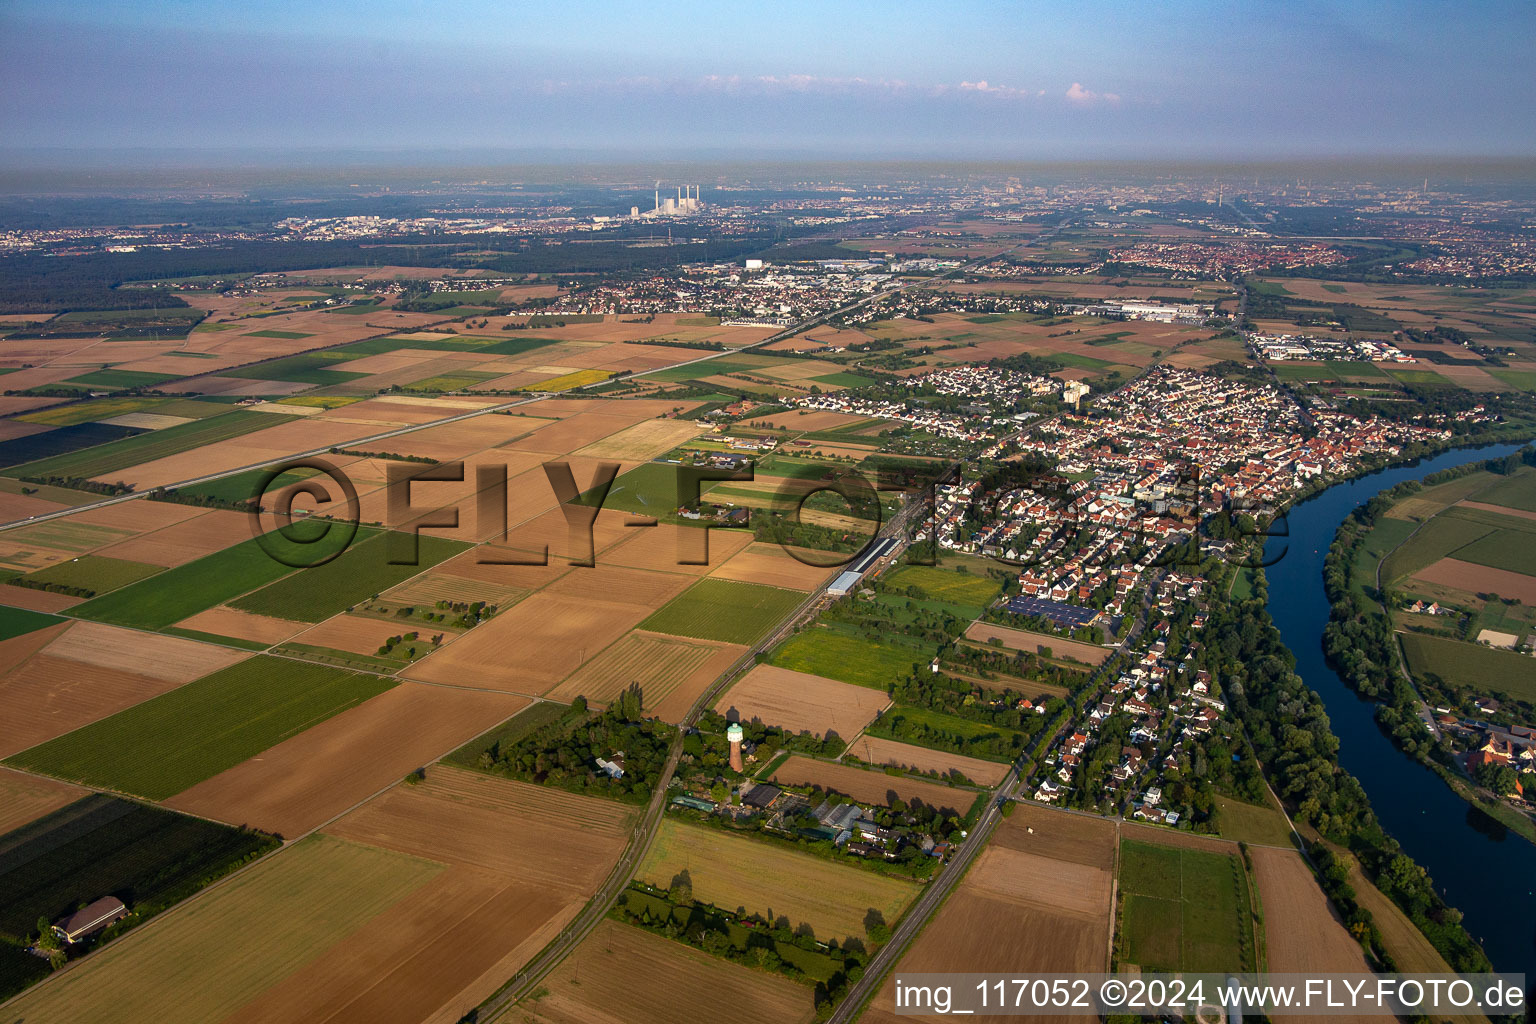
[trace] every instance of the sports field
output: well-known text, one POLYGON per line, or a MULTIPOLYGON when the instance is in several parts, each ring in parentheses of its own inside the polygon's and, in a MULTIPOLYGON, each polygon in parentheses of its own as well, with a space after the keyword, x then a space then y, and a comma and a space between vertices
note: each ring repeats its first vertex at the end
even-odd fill
POLYGON ((254 657, 18 754, 6 763, 26 769, 157 800, 171 796, 394 686, 393 680, 270 657, 254 657))
POLYGON ((687 871, 695 898, 730 912, 743 905, 749 912, 788 917, 792 927, 808 922, 821 942, 852 937, 867 942, 865 920, 871 909, 878 911, 886 922, 893 925, 920 890, 915 883, 796 851, 793 847, 754 837, 735 836, 718 829, 688 824, 669 817, 664 820, 655 841, 636 873, 637 880, 668 889, 676 875, 687 871))
POLYGON ((1118 940, 1118 960, 1152 971, 1220 972, 1253 970, 1254 947, 1246 875, 1234 848, 1232 853, 1159 845, 1126 838, 1120 845, 1119 885, 1122 901, 1118 940))
POLYGON ((749 645, 757 642, 804 600, 804 594, 773 587, 707 578, 696 583, 641 623, 641 628, 661 633, 749 645))

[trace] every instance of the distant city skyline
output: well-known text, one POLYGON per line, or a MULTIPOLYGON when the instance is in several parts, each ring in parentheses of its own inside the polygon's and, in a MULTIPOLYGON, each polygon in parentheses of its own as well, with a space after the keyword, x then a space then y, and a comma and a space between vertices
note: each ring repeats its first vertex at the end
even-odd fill
POLYGON ((1529 4, 1348 3, 1142 4, 885 3, 740 5, 579 3, 537 8, 476 3, 433 5, 397 2, 330 8, 270 0, 220 7, 179 2, 56 5, 18 0, 0 9, 0 161, 23 150, 356 151, 385 153, 489 151, 620 156, 768 154, 835 159, 1242 159, 1400 154, 1433 156, 1536 155, 1536 90, 1530 89, 1529 46, 1536 33, 1536 8, 1529 4))

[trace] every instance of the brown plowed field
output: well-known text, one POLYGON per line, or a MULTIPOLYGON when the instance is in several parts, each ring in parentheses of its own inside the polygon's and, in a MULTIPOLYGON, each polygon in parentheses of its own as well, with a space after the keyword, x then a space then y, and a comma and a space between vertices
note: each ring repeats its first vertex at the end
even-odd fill
POLYGON ((440 600, 467 603, 482 601, 505 608, 528 593, 527 589, 444 573, 433 572, 412 579, 383 595, 390 601, 409 603, 433 604, 440 600))
MULTIPOLYGON (((839 571, 841 567, 827 568, 806 564, 774 544, 752 543, 711 574, 718 578, 789 588, 809 592, 839 571)), ((806 557, 819 557, 824 560, 829 556, 824 551, 806 557)))
MULTIPOLYGON (((897 964, 896 970, 905 973, 967 971, 1080 973, 1106 971, 1113 908, 1112 891, 1115 825, 1105 820, 1022 803, 999 827, 992 841, 951 896, 897 964)), ((896 1016, 889 986, 883 986, 860 1021, 891 1024, 910 1019, 896 1016)), ((975 1020, 1003 1022, 1018 1018, 979 1015, 975 1020)), ((1036 1020, 1078 1021, 1083 1018, 1045 1017, 1036 1020)))
POLYGON ((305 628, 303 624, 243 611, 225 606, 217 606, 176 623, 176 627, 227 637, 268 644, 275 644, 287 639, 305 628))
POLYGON ((169 527, 103 548, 98 554, 121 559, 174 567, 248 539, 252 536, 250 523, 244 514, 225 510, 208 510, 197 516, 169 527))
POLYGON ((623 806, 439 765, 428 767, 426 780, 415 786, 398 786, 335 823, 325 834, 449 864, 447 871, 260 995, 227 1020, 226 1024, 295 1021, 368 1024, 396 1020, 452 1024, 490 995, 569 922, 610 869, 628 837, 634 812, 623 806))
POLYGON ((881 772, 825 762, 799 756, 791 756, 772 776, 773 781, 791 785, 814 785, 841 793, 861 802, 886 805, 892 791, 908 803, 918 800, 931 807, 965 813, 975 801, 977 793, 966 789, 956 789, 939 784, 886 775, 881 772))
POLYGON ((19 608, 48 613, 60 612, 83 602, 85 598, 15 586, 0 586, 0 604, 10 607, 19 608))
MULTIPOLYGON (((1261 902, 1265 912, 1265 940, 1268 971, 1287 973, 1348 972, 1368 973, 1369 967, 1358 944, 1343 926, 1299 853, 1279 849, 1252 847, 1250 853, 1261 902)), ((1370 1017, 1291 1017, 1295 1021, 1346 1021, 1369 1022, 1370 1017)))
POLYGON ((46 655, 104 668, 132 667, 141 674, 179 684, 187 682, 228 666, 247 657, 244 653, 217 646, 176 637, 152 634, 101 623, 82 621, 75 624, 47 648, 46 655))
POLYGON ((1275 972, 1365 972, 1369 970, 1360 947, 1339 921, 1308 867, 1299 854, 1288 850, 1252 847, 1250 853, 1265 915, 1265 929, 1268 969, 1275 972))
MULTIPOLYGON (((520 440, 511 443, 506 447, 519 451, 539 453, 557 457, 566 455, 625 429, 643 418, 634 411, 625 413, 591 411, 578 414, 539 428, 520 440)), ((545 411, 542 402, 538 407, 541 414, 545 411)))
POLYGON ((87 790, 62 782, 29 775, 6 768, 0 768, 0 836, 86 795, 87 790))
POLYGON ((610 564, 599 558, 593 567, 580 567, 550 584, 541 594, 588 600, 627 604, 643 610, 648 614, 664 605, 695 581, 682 574, 637 569, 610 564))
POLYGON ((1121 826, 1123 837, 1130 840, 1227 855, 1237 852, 1234 841, 1126 820, 1121 826))
POLYGON ((708 529, 675 524, 662 523, 653 528, 632 528, 628 530, 630 536, 602 554, 599 561, 618 565, 694 575, 703 575, 721 567, 733 556, 753 542, 751 532, 733 529, 708 529), (679 564, 681 558, 699 558, 707 537, 707 565, 679 564))
POLYGON ((1527 604, 1536 603, 1536 577, 1501 569, 1471 563, 1452 558, 1443 558, 1414 574, 1415 579, 1472 593, 1495 593, 1506 599, 1516 598, 1527 604))
POLYGON ((167 806, 237 824, 247 824, 291 838, 304 834, 419 767, 452 750, 521 710, 528 701, 507 694, 405 683, 270 748, 257 757, 229 769, 166 801, 167 806))
POLYGON ((811 989, 780 976, 746 968, 634 927, 607 919, 545 979, 547 994, 518 1004, 518 1020, 538 1024, 700 1024, 726 1019, 794 1024, 807 1024, 815 1017, 811 989))
POLYGON ((745 646, 667 636, 638 630, 628 634, 590 660, 546 696, 550 699, 567 703, 578 695, 605 706, 632 682, 640 684, 645 710, 667 721, 681 721, 701 693, 746 651, 745 646))
POLYGON ((861 736, 853 745, 850 752, 866 763, 893 765, 926 772, 936 771, 945 774, 951 771, 958 771, 975 783, 990 787, 1001 781, 1007 774, 1007 765, 913 745, 879 737, 861 736))
POLYGON ((889 697, 882 691, 769 665, 757 665, 732 687, 715 706, 718 712, 745 721, 760 719, 764 724, 781 726, 796 734, 806 730, 821 736, 831 729, 846 741, 852 739, 890 703, 889 697))
POLYGON ((1086 664, 1097 666, 1107 660, 1113 652, 1100 646, 978 621, 968 628, 965 635, 969 639, 984 643, 995 638, 1011 649, 1037 653, 1041 647, 1049 648, 1053 656, 1070 658, 1086 664))
MULTIPOLYGON (((653 607, 545 591, 532 595, 406 670, 405 676, 418 680, 487 687, 509 692, 542 695, 646 617, 653 607)), ((677 575, 679 592, 689 578, 677 575)), ((574 569, 572 575, 601 571, 574 569)))
POLYGON ((55 625, 0 641, 0 678, 31 657, 61 635, 73 623, 62 621, 55 625))

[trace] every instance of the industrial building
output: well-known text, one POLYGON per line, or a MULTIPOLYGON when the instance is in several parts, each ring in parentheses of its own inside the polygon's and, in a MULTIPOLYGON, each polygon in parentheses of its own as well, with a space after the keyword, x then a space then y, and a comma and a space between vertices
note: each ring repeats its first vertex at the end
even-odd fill
POLYGON ((677 193, 675 197, 662 198, 658 183, 655 193, 655 204, 654 209, 641 216, 651 219, 666 217, 688 216, 700 212, 703 207, 701 196, 701 187, 697 185, 681 185, 676 188, 677 193))
POLYGON ((827 593, 833 596, 843 596, 851 592, 865 573, 878 561, 892 551, 897 544, 894 538, 882 538, 867 547, 827 588, 827 593))

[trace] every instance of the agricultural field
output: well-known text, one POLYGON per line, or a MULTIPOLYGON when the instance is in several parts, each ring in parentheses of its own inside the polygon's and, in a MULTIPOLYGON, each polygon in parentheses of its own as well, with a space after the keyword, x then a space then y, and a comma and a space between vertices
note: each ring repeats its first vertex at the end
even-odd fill
POLYGON ((240 652, 175 637, 141 633, 89 622, 62 623, 0 642, 0 700, 7 712, 0 718, 0 757, 16 753, 122 710, 240 661, 240 652))
POLYGON ((221 670, 87 726, 34 747, 8 760, 13 766, 157 800, 174 795, 392 687, 394 681, 322 666, 257 656, 221 670))
POLYGON ((772 652, 768 662, 784 668, 878 689, 883 692, 889 683, 907 676, 931 658, 932 654, 900 643, 869 640, 831 626, 815 624, 794 634, 772 652))
POLYGON ((545 985, 518 1004, 519 1019, 532 1024, 584 1024, 609 1018, 615 1007, 623 1007, 625 1024, 673 1024, 678 1021, 713 1019, 719 1015, 721 994, 727 992, 732 1015, 745 1019, 786 1024, 810 1024, 815 1015, 811 989, 780 976, 734 964, 638 928, 610 920, 602 922, 592 934, 547 977, 545 985))
POLYGON ((20 1019, 41 1021, 88 1020, 96 1024, 200 1024, 225 1020, 270 988, 321 958, 327 951, 438 877, 444 866, 425 859, 322 836, 277 853, 192 904, 174 910, 153 928, 102 948, 59 979, 19 998, 6 1009, 20 1019))
POLYGON ((1400 637, 1409 668, 1415 677, 1421 678, 1428 673, 1436 674, 1454 687, 1466 688, 1478 693, 1490 691, 1528 702, 1536 701, 1536 663, 1527 655, 1512 651, 1492 649, 1478 644, 1414 633, 1402 633, 1400 637))
POLYGON ((978 797, 976 792, 901 776, 892 776, 879 771, 822 761, 798 755, 793 755, 777 768, 770 780, 781 785, 815 787, 825 792, 836 792, 860 802, 888 806, 894 795, 909 804, 918 802, 945 812, 964 816, 978 797))
POLYGON ((885 584, 898 589, 918 587, 929 598, 963 607, 976 616, 1000 593, 1002 586, 997 580, 934 567, 907 565, 883 577, 885 584))
POLYGON ((1366 972, 1369 968, 1359 945, 1340 922, 1305 861, 1294 850, 1250 848, 1254 877, 1265 913, 1266 969, 1273 972, 1343 971, 1366 972), (1287 908, 1284 913, 1276 913, 1270 908, 1287 908))
POLYGON ((69 561, 58 563, 19 578, 38 584, 61 586, 90 591, 86 596, 113 591, 163 571, 164 567, 96 555, 83 555, 69 561))
POLYGON ((733 835, 720 829, 689 824, 667 816, 649 852, 636 871, 635 879, 665 890, 676 876, 686 871, 695 898, 732 913, 738 905, 748 907, 748 912, 789 918, 792 927, 809 923, 819 941, 854 939, 866 941, 865 921, 872 909, 893 926, 920 890, 915 882, 831 861, 767 839, 733 835))
POLYGON ((773 587, 707 578, 696 583, 641 623, 641 628, 655 632, 724 642, 750 645, 758 641, 803 601, 803 594, 773 587))
POLYGON ((567 703, 580 695, 599 706, 606 706, 632 683, 640 685, 645 711, 669 721, 681 721, 704 690, 746 652, 745 646, 686 639, 634 630, 589 660, 546 696, 549 700, 567 703))
POLYGON ((1009 770, 1006 764, 924 747, 872 735, 862 735, 850 745, 849 753, 866 763, 892 766, 924 773, 935 773, 947 777, 956 771, 971 783, 987 787, 995 786, 1005 778, 1009 770))
POLYGON ((1284 847, 1292 844, 1292 834, 1281 811, 1275 806, 1259 806, 1225 796, 1217 795, 1215 819, 1221 838, 1252 844, 1284 847))
POLYGON ((733 720, 746 722, 758 720, 767 725, 778 726, 792 733, 808 731, 821 736, 833 731, 847 742, 861 732, 890 701, 884 692, 760 663, 734 684, 715 706, 715 710, 733 720))
MULTIPOLYGON (((946 750, 956 747, 971 749, 970 740, 995 740, 1005 738, 1011 743, 1014 754, 996 754, 996 759, 1004 764, 1014 759, 1025 735, 1013 729, 999 727, 926 708, 897 705, 887 711, 868 731, 873 735, 903 740, 909 743, 946 750)), ((989 754, 995 751, 993 747, 988 749, 989 754)))
POLYGON ((123 441, 145 433, 144 429, 93 422, 82 422, 57 427, 48 431, 11 438, 0 442, 0 468, 7 469, 7 475, 12 477, 40 475, 35 468, 82 451, 123 441))
POLYGON ((1255 970, 1255 952, 1246 872, 1234 848, 1231 852, 1164 846, 1138 840, 1123 839, 1119 851, 1119 889, 1121 902, 1117 959, 1149 971, 1239 972, 1255 970))
POLYGON ((217 820, 242 823, 288 838, 305 834, 497 723, 509 718, 527 706, 527 700, 504 693, 403 683, 287 739, 167 800, 166 806, 217 820))
MULTIPOLYGON (((1012 815, 1000 823, 994 837, 944 904, 899 960, 894 970, 904 973, 931 972, 1083 973, 1107 971, 1113 912, 1112 893, 1116 839, 1114 822, 1030 804, 1019 804, 1012 815)), ((883 985, 860 1020, 866 1024, 894 1024, 911 1018, 896 1015, 890 987, 883 985)), ((1074 1021, 1074 1017, 1036 1017, 1035 1020, 1074 1021)), ((1000 1022, 1012 1018, 975 1018, 1000 1022)))
MULTIPOLYGON (((828 560, 828 552, 785 551, 776 545, 753 542, 723 562, 711 574, 714 578, 783 588, 808 592, 818 587, 838 570, 815 564, 817 559, 828 560)), ((714 545, 721 541, 716 531, 711 539, 711 557, 713 561, 714 545)))
POLYGON ((1102 664, 1113 652, 1103 647, 1066 638, 1037 633, 989 623, 977 622, 966 630, 965 638, 986 644, 995 639, 1009 649, 1037 653, 1055 658, 1063 658, 1094 666, 1102 664))
POLYGON ((250 539, 87 602, 73 609, 71 614, 84 618, 142 629, 161 629, 279 579, 295 570, 270 556, 255 539, 250 539))
POLYGON ((343 554, 324 564, 301 570, 230 603, 231 607, 256 614, 307 622, 319 622, 386 590, 469 548, 469 544, 423 534, 416 537, 417 553, 411 564, 393 564, 397 545, 408 552, 411 545, 407 533, 377 533, 351 545, 343 554))
POLYGON ((87 794, 86 790, 50 779, 29 775, 9 769, 0 768, 0 836, 8 833, 87 794))
POLYGON ((134 436, 12 467, 6 474, 10 476, 106 477, 132 467, 203 447, 286 422, 297 417, 236 410, 219 415, 155 431, 139 432, 134 436))
POLYGON ((105 894, 117 895, 141 920, 192 894, 215 877, 276 845, 269 837, 113 797, 93 793, 3 836, 0 846, 7 853, 0 865, 0 934, 17 940, 35 932, 39 917, 55 919, 105 894))

